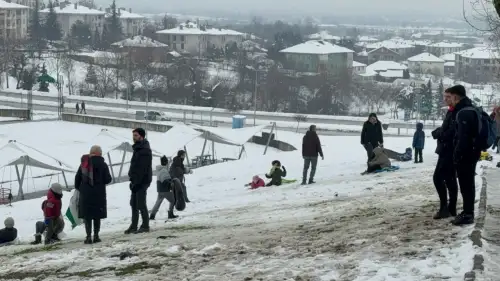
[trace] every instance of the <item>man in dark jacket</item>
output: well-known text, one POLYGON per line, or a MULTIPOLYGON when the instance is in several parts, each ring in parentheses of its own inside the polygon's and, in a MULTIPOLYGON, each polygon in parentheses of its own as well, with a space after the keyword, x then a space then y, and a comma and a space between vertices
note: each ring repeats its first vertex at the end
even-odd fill
POLYGON ((433 138, 437 140, 436 154, 439 154, 433 177, 433 181, 440 200, 440 207, 438 212, 434 215, 433 219, 442 219, 457 215, 456 208, 458 192, 458 187, 455 168, 453 164, 453 154, 454 148, 453 141, 455 134, 455 110, 452 103, 452 99, 450 93, 444 93, 444 101, 449 107, 446 115, 441 126, 433 131, 432 134, 433 138))
POLYGON ((379 146, 383 146, 383 136, 381 123, 378 119, 376 113, 370 113, 368 120, 364 123, 361 134, 361 143, 364 147, 367 153, 368 162, 373 156, 373 149, 379 146))
POLYGON ((80 166, 75 177, 75 189, 79 190, 80 194, 79 200, 78 211, 79 218, 83 219, 85 223, 86 237, 84 244, 89 244, 102 242, 99 236, 101 220, 107 218, 107 204, 106 185, 112 182, 112 178, 109 169, 102 156, 102 150, 100 146, 95 145, 90 148, 90 154, 82 156, 80 166), (92 237, 92 223, 93 225, 93 240, 92 237))
POLYGON ((188 203, 190 202, 188 198, 187 193, 184 176, 186 174, 191 174, 192 172, 189 168, 185 167, 183 163, 186 156, 186 152, 183 150, 179 150, 176 157, 173 158, 169 171, 171 178, 175 180, 176 178, 182 185, 182 189, 184 196, 185 202, 188 203))
POLYGON ((320 155, 324 161, 324 157, 322 149, 320 140, 316 132, 316 126, 311 124, 309 131, 308 130, 303 138, 302 147, 302 154, 304 161, 303 172, 302 185, 305 185, 307 180, 307 173, 310 166, 312 166, 311 171, 309 177, 309 184, 315 183, 314 180, 318 159, 318 155, 320 155))
POLYGON ((472 102, 466 95, 465 88, 461 85, 456 85, 444 91, 451 96, 452 103, 454 107, 456 124, 456 131, 454 139, 454 151, 453 158, 463 200, 463 212, 456 216, 452 223, 456 225, 474 224, 475 183, 475 174, 477 162, 479 161, 481 150, 475 146, 475 139, 479 133, 479 114, 476 109, 471 110, 472 102))
POLYGON ((148 210, 146 202, 147 196, 147 190, 152 181, 152 153, 149 142, 145 138, 146 134, 145 130, 141 128, 133 129, 133 141, 134 139, 133 152, 128 175, 130 179, 131 198, 130 203, 132 211, 132 221, 130 227, 125 232, 124 234, 149 232, 149 221, 148 210), (138 230, 139 213, 141 214, 142 220, 142 225, 138 230))

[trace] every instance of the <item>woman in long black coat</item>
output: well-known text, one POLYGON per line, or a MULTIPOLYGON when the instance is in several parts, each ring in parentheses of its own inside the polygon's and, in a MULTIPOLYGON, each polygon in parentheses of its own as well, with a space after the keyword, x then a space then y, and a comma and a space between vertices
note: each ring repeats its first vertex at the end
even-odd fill
POLYGON ((104 161, 101 148, 98 145, 91 148, 90 154, 82 156, 81 160, 81 164, 75 177, 75 187, 80 193, 78 210, 79 218, 83 219, 85 223, 86 234, 87 236, 84 243, 88 244, 101 242, 99 235, 101 219, 105 219, 107 215, 106 185, 112 181, 108 165, 104 161), (92 241, 91 235, 92 231, 92 221, 94 229, 94 236, 92 241))

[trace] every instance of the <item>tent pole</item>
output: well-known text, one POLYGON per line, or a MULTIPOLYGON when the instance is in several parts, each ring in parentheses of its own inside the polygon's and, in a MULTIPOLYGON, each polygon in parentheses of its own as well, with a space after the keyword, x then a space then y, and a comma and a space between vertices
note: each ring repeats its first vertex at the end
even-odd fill
POLYGON ((65 174, 64 170, 63 172, 62 170, 62 174, 66 187, 66 189, 70 190, 69 189, 69 188, 65 174))
POLYGON ((113 179, 113 183, 116 183, 117 181, 117 180, 114 175, 114 170, 112 165, 111 156, 110 158, 110 153, 108 152, 107 154, 110 168, 112 177, 113 179))
POLYGON ((246 146, 242 145, 238 159, 239 161, 241 159, 242 155, 245 150, 245 147, 246 146))
POLYGON ((215 163, 215 145, 213 140, 212 143, 212 163, 215 163))
POLYGON ((276 126, 276 122, 273 122, 273 123, 270 134, 269 135, 263 155, 266 155, 267 151, 268 148, 271 140, 272 135, 276 126))
POLYGON ((21 196, 21 200, 23 200, 25 199, 23 190, 22 188, 27 165, 26 161, 25 159, 25 164, 24 162, 23 167, 21 175, 20 176, 18 165, 15 165, 16 172, 18 180, 19 186, 18 197, 21 196))
POLYGON ((121 178, 122 172, 124 165, 124 164, 126 153, 125 149, 123 152, 120 168, 119 171, 118 178, 121 178))
MULTIPOLYGON (((203 161, 204 153, 206 146, 207 142, 207 138, 205 136, 205 138, 202 150, 200 159, 199 159, 202 163, 203 161)), ((199 163, 200 164, 199 162, 197 166, 200 167, 199 163)))
POLYGON ((189 167, 190 165, 190 161, 188 155, 187 148, 188 147, 184 146, 184 150, 186 155, 186 160, 189 167))

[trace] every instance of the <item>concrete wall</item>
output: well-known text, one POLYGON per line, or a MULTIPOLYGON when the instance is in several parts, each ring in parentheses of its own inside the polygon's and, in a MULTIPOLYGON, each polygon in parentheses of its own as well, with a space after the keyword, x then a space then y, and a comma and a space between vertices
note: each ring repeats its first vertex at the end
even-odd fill
POLYGON ((31 115, 30 110, 26 109, 6 109, 0 108, 0 117, 11 117, 20 118, 24 119, 29 120, 31 119, 31 115))
POLYGON ((89 124, 93 124, 106 126, 126 128, 134 129, 139 127, 143 128, 147 128, 147 130, 159 132, 165 132, 173 126, 164 125, 164 124, 151 123, 145 124, 147 123, 134 120, 122 119, 110 118, 88 115, 74 114, 66 113, 62 113, 62 121, 75 122, 89 124))
MULTIPOLYGON (((278 149, 282 151, 293 151, 297 150, 294 146, 285 142, 278 140, 274 140, 275 136, 276 135, 272 134, 271 139, 269 146, 278 149)), ((269 137, 269 133, 267 133, 263 132, 261 136, 255 136, 248 142, 251 142, 262 145, 266 145, 269 137)))

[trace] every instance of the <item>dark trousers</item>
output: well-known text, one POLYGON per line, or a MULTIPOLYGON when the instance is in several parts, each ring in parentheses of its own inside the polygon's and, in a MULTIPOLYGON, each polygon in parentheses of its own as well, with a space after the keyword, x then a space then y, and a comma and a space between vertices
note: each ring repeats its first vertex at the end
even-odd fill
POLYGON ((460 191, 462 195, 463 201, 463 212, 466 214, 474 215, 475 189, 475 172, 477 163, 479 159, 479 153, 476 157, 470 157, 467 159, 463 159, 456 167, 456 171, 458 176, 458 180, 460 187, 460 191))
POLYGON ((366 149, 367 157, 367 162, 369 162, 373 157, 373 152, 374 146, 370 143, 368 143, 364 145, 365 151, 366 149))
POLYGON ((48 224, 44 224, 46 223, 42 221, 37 221, 35 225, 36 234, 35 235, 37 236, 41 236, 46 230, 45 240, 48 241, 55 239, 59 236, 57 235, 62 232, 64 228, 64 221, 60 218, 55 218, 57 219, 52 219, 48 220, 48 224))
POLYGON ((185 201, 187 202, 191 201, 188 198, 187 193, 187 189, 185 183, 185 179, 184 177, 181 179, 173 179, 174 183, 178 180, 182 186, 182 190, 184 195, 185 201))
POLYGON ((147 204, 147 189, 148 188, 144 187, 136 192, 132 192, 131 195, 130 204, 132 213, 131 224, 130 229, 137 229, 138 225, 139 217, 139 212, 142 218, 142 223, 141 228, 149 228, 149 220, 147 204))
POLYGON ((423 154, 423 149, 415 148, 415 162, 418 163, 422 163, 423 161, 422 152, 423 154))
POLYGON ((310 166, 311 166, 311 169, 309 177, 309 181, 313 181, 316 171, 316 169, 318 161, 318 157, 303 157, 304 161, 303 170, 303 176, 302 178, 303 182, 306 182, 307 178, 307 174, 310 166))
POLYGON ((379 170, 383 168, 379 165, 371 165, 371 166, 369 165, 367 170, 366 173, 372 173, 378 170, 379 170))
POLYGON ((450 153, 450 155, 440 155, 434 172, 433 178, 434 184, 440 200, 440 209, 444 209, 447 208, 453 211, 456 211, 457 198, 458 194, 458 187, 455 168, 453 162, 453 157, 450 153), (449 196, 449 203, 448 200, 448 194, 449 196))
POLYGON ((497 137, 495 142, 492 147, 493 150, 495 150, 496 148, 496 152, 499 153, 500 151, 499 141, 500 143, 500 137, 497 137))
POLYGON ((93 222, 94 230, 94 236, 98 236, 100 231, 101 221, 100 219, 84 219, 85 224, 85 228, 87 237, 90 237, 92 233, 92 224, 93 222))

